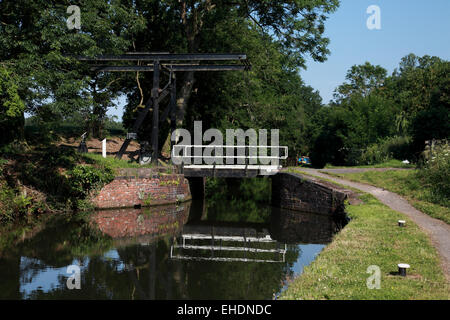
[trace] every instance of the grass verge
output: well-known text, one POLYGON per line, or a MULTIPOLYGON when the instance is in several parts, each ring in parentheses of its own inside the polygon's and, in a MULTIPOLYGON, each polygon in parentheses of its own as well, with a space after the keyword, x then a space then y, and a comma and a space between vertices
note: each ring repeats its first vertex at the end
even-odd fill
POLYGON ((327 169, 346 168, 413 168, 416 166, 412 164, 405 164, 401 161, 399 160, 393 159, 379 164, 371 165, 351 166, 334 166, 330 164, 328 164, 323 168, 327 169))
POLYGON ((87 153, 85 153, 81 156, 88 162, 94 162, 94 163, 106 165, 112 168, 149 168, 156 167, 152 164, 144 165, 140 165, 139 163, 128 160, 120 159, 120 160, 113 157, 109 157, 103 158, 103 156, 99 154, 87 153))
POLYGON ((450 223, 450 208, 442 205, 430 202, 430 190, 422 183, 413 170, 395 170, 383 172, 370 171, 359 173, 336 173, 324 172, 330 175, 353 181, 365 183, 379 187, 401 195, 407 199, 415 208, 433 217, 441 220, 447 223, 450 223))
POLYGON ((427 236, 408 217, 389 208, 370 195, 364 194, 362 198, 363 204, 347 206, 347 212, 352 219, 345 228, 336 235, 332 243, 326 247, 312 264, 305 268, 303 274, 292 282, 280 299, 364 299, 399 299, 403 300, 414 299, 450 299, 449 287, 439 264, 438 255, 427 236), (371 264, 379 267, 381 271, 380 289, 369 289, 366 283, 371 274, 366 271, 371 264), (406 278, 396 275, 397 269, 397 264, 402 262, 409 263, 411 267, 406 278), (400 219, 407 220, 407 227, 399 228, 396 223, 400 219))

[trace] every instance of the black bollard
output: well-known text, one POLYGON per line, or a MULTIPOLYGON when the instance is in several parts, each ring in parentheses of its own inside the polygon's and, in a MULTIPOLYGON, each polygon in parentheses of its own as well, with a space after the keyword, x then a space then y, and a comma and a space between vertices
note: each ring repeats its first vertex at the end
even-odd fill
POLYGON ((410 265, 402 263, 400 264, 398 264, 398 269, 400 277, 401 276, 406 277, 407 273, 407 269, 411 268, 410 267, 410 265))

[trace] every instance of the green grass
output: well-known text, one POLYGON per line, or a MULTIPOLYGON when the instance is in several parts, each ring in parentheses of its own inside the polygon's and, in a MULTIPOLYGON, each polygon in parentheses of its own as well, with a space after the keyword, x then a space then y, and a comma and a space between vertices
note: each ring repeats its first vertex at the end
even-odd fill
POLYGON ((323 168, 327 169, 346 168, 413 168, 416 166, 412 164, 406 164, 402 163, 402 161, 394 159, 393 159, 386 162, 374 165, 370 165, 352 166, 334 166, 330 164, 328 164, 323 168))
POLYGON ((155 166, 151 164, 145 165, 140 165, 140 164, 136 162, 132 162, 129 160, 120 159, 120 160, 110 156, 105 158, 101 157, 103 156, 99 154, 88 153, 84 153, 86 154, 82 154, 82 155, 85 159, 88 162, 93 161, 97 163, 106 165, 112 168, 151 168, 155 166))
POLYGON ((334 173, 326 172, 327 174, 353 181, 366 183, 372 185, 377 186, 401 195, 417 209, 433 217, 441 220, 447 223, 450 223, 450 208, 441 204, 431 202, 430 189, 423 183, 421 181, 414 170, 384 171, 383 172, 370 171, 359 173, 334 173))
POLYGON ((333 242, 324 249, 313 263, 305 268, 303 274, 292 282, 282 295, 281 299, 406 299, 450 299, 450 290, 439 264, 438 256, 428 237, 406 216, 389 208, 370 195, 364 194, 362 198, 364 204, 347 206, 347 211, 352 219, 347 226, 335 236, 333 242), (371 274, 367 273, 367 268, 372 265, 377 265, 381 270, 381 289, 369 289, 365 283, 371 274), (409 263, 411 267, 406 278, 391 274, 397 272, 397 263, 409 263), (400 219, 407 220, 407 227, 399 228, 396 223, 400 219))

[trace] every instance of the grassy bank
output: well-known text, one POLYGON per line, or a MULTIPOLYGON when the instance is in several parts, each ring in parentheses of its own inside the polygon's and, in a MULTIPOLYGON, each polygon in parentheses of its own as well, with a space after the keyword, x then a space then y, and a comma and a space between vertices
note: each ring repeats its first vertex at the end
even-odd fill
POLYGON ((88 196, 90 192, 100 188, 114 178, 113 169, 106 163, 95 160, 82 155, 70 148, 48 144, 50 145, 29 146, 25 145, 20 148, 11 149, 4 153, 0 159, 0 224, 6 224, 19 219, 24 220, 43 213, 54 212, 63 212, 88 208, 90 207, 88 196))
MULTIPOLYGON (((91 209, 92 205, 89 199, 92 194, 114 179, 117 169, 124 168, 153 168, 158 167, 152 164, 141 166, 136 161, 123 159, 119 160, 111 156, 104 158, 100 154, 90 153, 78 153, 75 147, 61 144, 57 140, 56 142, 31 145, 23 142, 0 147, 0 224, 7 224, 19 219, 23 219, 38 215, 42 213, 75 211, 91 209)), ((172 167, 168 166, 163 169, 168 173, 172 172, 172 167)))
POLYGON ((141 165, 137 162, 132 161, 123 159, 117 159, 113 156, 109 156, 105 158, 99 154, 89 153, 85 153, 81 155, 82 159, 88 163, 90 163, 106 165, 112 168, 146 168, 157 167, 153 164, 141 165))
POLYGON ((368 165, 354 166, 348 167, 350 166, 334 166, 330 164, 327 164, 324 168, 328 169, 345 168, 413 168, 416 166, 412 164, 406 164, 399 160, 393 159, 388 161, 381 163, 373 165, 368 165))
POLYGON ((440 266, 437 253, 427 236, 408 217, 389 208, 370 195, 366 194, 361 197, 364 203, 357 205, 347 205, 347 211, 352 219, 347 226, 336 235, 332 243, 325 248, 311 265, 305 268, 303 274, 292 282, 283 294, 281 299, 450 299, 450 290, 440 266), (372 275, 367 272, 367 268, 372 265, 377 265, 381 271, 381 289, 369 289, 366 284, 367 279, 372 275), (397 263, 409 263, 411 267, 406 278, 395 275, 397 271, 397 263), (407 228, 399 228, 396 223, 400 219, 407 220, 407 228))
POLYGON ((431 201, 430 189, 418 176, 414 170, 400 170, 398 171, 390 171, 382 172, 370 171, 359 173, 332 173, 326 172, 327 174, 353 181, 365 183, 386 189, 401 195, 407 199, 411 204, 419 210, 433 217, 441 220, 450 223, 450 208, 448 207, 431 201))

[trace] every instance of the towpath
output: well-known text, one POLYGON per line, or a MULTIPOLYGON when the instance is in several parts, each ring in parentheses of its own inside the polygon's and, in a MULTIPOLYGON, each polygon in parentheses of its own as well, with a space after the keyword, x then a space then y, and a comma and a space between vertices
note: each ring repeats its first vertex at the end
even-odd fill
POLYGON ((450 282, 450 225, 440 220, 431 217, 416 209, 403 198, 397 194, 384 189, 366 184, 346 180, 329 175, 323 172, 337 173, 352 172, 359 172, 371 170, 381 171, 392 170, 396 169, 372 169, 368 168, 362 169, 355 168, 343 169, 321 169, 321 170, 306 168, 300 168, 304 172, 318 177, 325 178, 340 184, 361 190, 374 196, 383 203, 393 209, 406 215, 410 218, 423 230, 429 235, 433 244, 439 253, 442 267, 448 282, 450 282))

